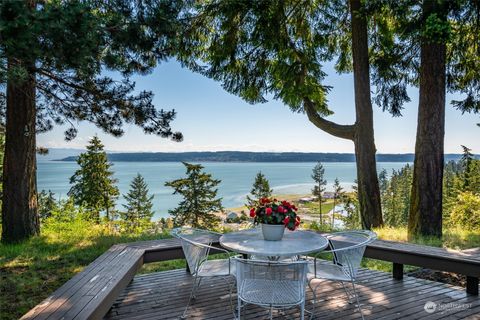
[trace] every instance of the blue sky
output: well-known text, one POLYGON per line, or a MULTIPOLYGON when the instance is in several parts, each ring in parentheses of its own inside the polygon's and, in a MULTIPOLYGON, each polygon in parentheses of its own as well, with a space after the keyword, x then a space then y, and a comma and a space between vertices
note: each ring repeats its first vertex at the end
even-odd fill
MULTIPOLYGON (((83 148, 91 136, 97 133, 109 151, 132 151, 163 152, 239 150, 244 151, 288 151, 311 152, 353 152, 353 142, 333 137, 322 131, 309 122, 306 115, 292 113, 287 106, 278 101, 271 100, 264 104, 250 105, 238 97, 225 92, 220 84, 181 67, 177 62, 172 60, 159 65, 151 75, 135 78, 138 90, 152 90, 155 94, 155 103, 159 108, 170 109, 174 108, 178 113, 177 118, 172 124, 173 130, 182 132, 185 138, 183 142, 177 143, 156 136, 146 135, 136 126, 127 126, 123 137, 117 138, 104 134, 93 125, 84 122, 78 125, 79 133, 77 138, 69 143, 64 140, 63 132, 66 128, 56 127, 52 131, 38 135, 38 145, 53 148, 83 148)), ((410 91, 411 102, 405 106, 403 117, 395 118, 374 105, 375 139, 378 153, 405 153, 414 151, 418 99, 418 90, 413 87, 410 91)), ((480 128, 476 126, 480 119, 478 115, 462 114, 447 104, 446 119, 445 153, 459 153, 461 144, 467 145, 476 153, 480 153, 480 128)), ((351 75, 337 75, 331 66, 326 66, 325 71, 329 74, 324 83, 333 86, 329 98, 331 109, 336 113, 328 118, 341 123, 354 123, 353 79, 351 75)))

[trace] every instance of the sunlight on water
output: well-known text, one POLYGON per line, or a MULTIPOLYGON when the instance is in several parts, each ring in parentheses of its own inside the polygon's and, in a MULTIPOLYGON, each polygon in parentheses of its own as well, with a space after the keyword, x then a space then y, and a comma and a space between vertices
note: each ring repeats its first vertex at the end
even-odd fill
MULTIPOLYGON (((219 187, 219 196, 223 197, 223 204, 225 208, 242 206, 245 201, 245 197, 250 191, 256 172, 261 171, 266 175, 275 193, 280 194, 308 194, 313 186, 311 172, 316 163, 203 163, 206 171, 222 181, 219 187)), ((113 167, 121 194, 127 193, 131 181, 137 172, 143 175, 150 188, 150 192, 154 195, 154 208, 157 218, 168 216, 168 210, 175 207, 180 198, 172 194, 172 189, 164 186, 165 182, 182 177, 185 173, 184 166, 179 162, 115 162, 113 167)), ((77 168, 77 164, 73 162, 49 161, 38 161, 38 190, 50 190, 55 193, 57 197, 65 197, 70 187, 69 179, 77 168)), ((356 178, 356 168, 355 163, 324 163, 325 175, 328 182, 327 189, 331 191, 334 179, 338 177, 342 185, 346 190, 350 190, 356 178)), ((406 164, 397 162, 390 163, 378 163, 379 170, 385 168, 389 173, 393 169, 399 169, 406 164)), ((122 196, 118 202, 120 208, 124 201, 122 196)))

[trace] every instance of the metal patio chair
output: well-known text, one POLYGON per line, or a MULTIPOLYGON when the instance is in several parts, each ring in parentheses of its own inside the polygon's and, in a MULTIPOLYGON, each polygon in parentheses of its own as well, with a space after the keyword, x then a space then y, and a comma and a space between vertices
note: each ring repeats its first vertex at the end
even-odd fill
POLYGON ((212 243, 218 241, 221 235, 215 232, 193 228, 181 227, 172 230, 171 234, 180 240, 182 247, 190 272, 194 277, 191 294, 184 312, 181 318, 186 319, 189 307, 192 302, 196 297, 196 293, 201 283, 202 279, 209 277, 219 277, 225 279, 230 288, 230 302, 233 313, 232 300, 232 290, 235 283, 232 278, 235 274, 235 266, 234 262, 231 258, 232 253, 222 248, 212 246, 212 243), (210 250, 227 255, 225 259, 220 259, 208 260, 210 250))
POLYGON ((376 233, 366 230, 356 230, 354 231, 337 232, 326 236, 329 242, 329 249, 323 251, 317 254, 315 258, 308 260, 308 283, 314 295, 314 308, 311 316, 314 315, 316 296, 315 292, 318 286, 312 287, 312 281, 315 279, 322 279, 341 282, 350 304, 355 299, 362 318, 364 318, 355 284, 356 276, 362 260, 366 246, 377 238, 376 233), (326 263, 318 257, 325 253, 332 253, 332 263, 326 263), (347 289, 345 282, 351 283, 352 290, 347 289))
POLYGON ((272 319, 272 313, 273 309, 284 309, 299 306, 300 308, 301 319, 304 319, 305 296, 305 292, 307 280, 307 261, 286 262, 254 260, 249 259, 233 258, 236 262, 236 271, 238 310, 238 314, 237 319, 241 319, 241 314, 242 306, 249 304, 257 305, 268 308, 270 313, 270 319, 272 319))

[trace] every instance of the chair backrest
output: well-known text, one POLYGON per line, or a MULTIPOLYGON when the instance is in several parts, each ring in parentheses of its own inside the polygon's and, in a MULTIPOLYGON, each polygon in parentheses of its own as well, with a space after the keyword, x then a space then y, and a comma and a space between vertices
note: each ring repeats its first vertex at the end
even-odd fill
POLYGON ((273 295, 262 294, 262 280, 267 280, 271 283, 277 282, 281 287, 288 291, 287 294, 297 293, 293 303, 289 298, 289 304, 300 304, 305 298, 305 288, 307 281, 308 262, 303 260, 299 261, 289 262, 270 261, 246 259, 235 257, 234 260, 236 267, 236 271, 237 291, 240 298, 245 301, 246 290, 258 290, 257 296, 266 305, 282 305, 282 291, 277 294, 273 295), (297 290, 290 290, 294 288, 297 290))
POLYGON ((212 247, 212 243, 219 240, 221 234, 216 233, 211 231, 184 227, 172 229, 171 234, 176 238, 180 239, 183 251, 191 273, 195 276, 201 264, 208 259, 209 252, 212 247))
POLYGON ((344 273, 353 279, 355 278, 362 260, 366 246, 377 238, 377 236, 374 232, 366 230, 356 230, 352 231, 346 231, 333 233, 327 236, 331 250, 329 251, 333 253, 333 262, 342 267, 344 273))

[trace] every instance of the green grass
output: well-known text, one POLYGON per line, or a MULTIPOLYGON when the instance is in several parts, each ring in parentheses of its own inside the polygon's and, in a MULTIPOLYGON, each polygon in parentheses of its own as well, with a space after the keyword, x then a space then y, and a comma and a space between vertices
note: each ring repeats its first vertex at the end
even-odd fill
MULTIPOLYGON (((120 235, 111 233, 103 226, 94 225, 87 222, 78 221, 73 223, 54 223, 42 227, 42 235, 31 239, 23 243, 10 245, 0 244, 0 319, 17 319, 40 302, 74 275, 79 272, 114 244, 144 240, 163 238, 169 236, 165 234, 149 235, 120 235)), ((165 262, 164 268, 171 268, 173 262, 165 262)))
MULTIPOLYGON (((310 202, 303 204, 303 206, 308 209, 309 214, 314 215, 319 215, 319 207, 318 202, 310 202)), ((333 209, 333 200, 327 200, 326 202, 322 203, 322 215, 327 216, 325 215, 333 209)))
MULTIPOLYGON (((458 250, 480 247, 480 230, 472 231, 465 230, 459 227, 444 227, 442 239, 434 238, 420 238, 413 241, 412 242, 419 244, 438 247, 441 247, 458 250)), ((391 227, 384 227, 382 228, 378 228, 374 230, 380 239, 403 242, 408 242, 407 229, 406 227, 399 227, 395 228, 391 227)))
MULTIPOLYGON (((458 227, 444 227, 442 239, 425 237, 410 241, 417 244, 460 250, 478 247, 480 247, 480 230, 474 231, 470 231, 464 230, 458 227)), ((395 228, 391 227, 384 227, 373 230, 377 233, 379 239, 402 242, 408 242, 407 227, 399 227, 395 228)), ((384 261, 371 259, 364 259, 361 266, 371 269, 387 272, 392 272, 392 264, 384 261)), ((405 266, 405 273, 419 268, 411 266, 405 266)))

